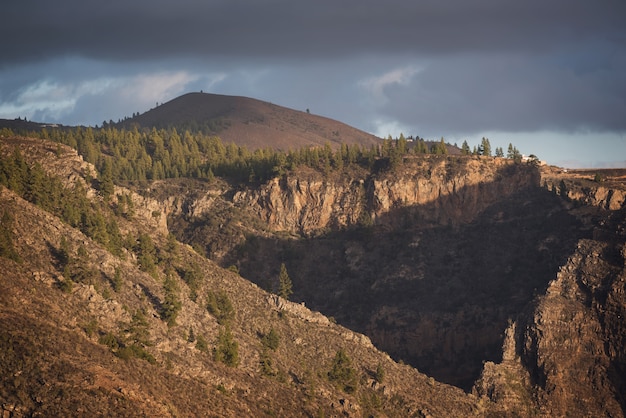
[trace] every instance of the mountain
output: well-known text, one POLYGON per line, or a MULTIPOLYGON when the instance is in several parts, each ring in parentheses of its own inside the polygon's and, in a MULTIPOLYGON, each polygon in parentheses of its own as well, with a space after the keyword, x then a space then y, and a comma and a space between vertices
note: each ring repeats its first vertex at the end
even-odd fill
POLYGON ((157 201, 116 185, 114 199, 108 202, 89 179, 98 174, 72 149, 41 139, 3 138, 0 144, 2 184, 11 184, 11 189, 0 185, 0 398, 1 416, 339 416, 427 414, 442 415, 450 411, 459 417, 477 410, 472 397, 459 389, 433 381, 410 366, 398 364, 373 346, 367 337, 334 323, 323 315, 268 293, 231 270, 223 269, 168 234, 167 208, 157 201))
POLYGON ((307 146, 323 146, 329 142, 334 149, 342 143, 368 146, 380 143, 379 138, 335 120, 301 111, 294 110, 270 103, 250 98, 203 93, 188 93, 156 107, 146 112, 121 122, 118 126, 129 127, 133 126, 162 128, 175 127, 181 132, 186 129, 201 131, 219 136, 226 144, 231 142, 249 149, 270 148, 284 150, 295 150, 307 146))
MULTIPOLYGON (((117 182, 110 159, 117 132, 47 130, 44 134, 59 140, 10 136, 0 138, 0 409, 3 417, 42 416, 418 416, 626 416, 626 330, 626 188, 623 171, 574 172, 487 156, 409 154, 352 161, 349 154, 335 166, 294 164, 268 180, 231 182, 225 178, 165 178, 117 182), (282 264, 287 268, 293 292, 289 300, 276 296, 282 264), (71 138, 103 165, 100 171, 62 141, 71 138)), ((126 151, 148 155, 152 150, 130 148, 126 151)))

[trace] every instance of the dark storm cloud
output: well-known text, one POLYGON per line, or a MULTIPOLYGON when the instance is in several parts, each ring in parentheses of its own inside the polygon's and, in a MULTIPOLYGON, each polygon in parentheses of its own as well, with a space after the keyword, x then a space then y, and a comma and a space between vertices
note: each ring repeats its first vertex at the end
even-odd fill
POLYGON ((96 59, 121 60, 205 54, 227 56, 316 59, 347 54, 406 52, 436 54, 468 50, 504 51, 509 50, 548 50, 595 36, 610 42, 624 43, 623 28, 626 5, 622 0, 605 0, 590 2, 585 0, 525 1, 482 0, 469 2, 464 0, 411 2, 400 0, 381 2, 377 0, 301 2, 290 0, 248 1, 235 0, 211 1, 190 0, 176 1, 123 1, 95 2, 80 0, 53 2, 45 0, 23 0, 3 5, 3 23, 0 27, 0 43, 4 65, 64 55, 76 55, 96 59))
POLYGON ((525 55, 506 54, 488 55, 475 54, 471 56, 457 56, 439 59, 428 64, 405 84, 391 84, 384 94, 393 99, 380 106, 379 110, 390 117, 393 116, 406 125, 414 125, 417 120, 423 134, 432 135, 445 129, 450 134, 475 133, 487 129, 519 132, 541 130, 571 131, 581 129, 626 131, 626 61, 617 66, 588 65, 585 71, 575 71, 572 67, 559 64, 559 54, 528 60, 525 55))
POLYGON ((485 132, 502 132, 520 138, 540 132, 566 142, 568 135, 576 135, 581 142, 598 137, 611 138, 610 147, 626 142, 626 2, 622 0, 526 0, 421 0, 342 0, 307 2, 288 0, 145 0, 97 2, 81 0, 26 0, 3 2, 0 30, 0 117, 27 116, 31 119, 69 124, 95 124, 141 112, 191 90, 247 96, 331 117, 380 135, 403 133, 428 137, 480 135, 485 132))

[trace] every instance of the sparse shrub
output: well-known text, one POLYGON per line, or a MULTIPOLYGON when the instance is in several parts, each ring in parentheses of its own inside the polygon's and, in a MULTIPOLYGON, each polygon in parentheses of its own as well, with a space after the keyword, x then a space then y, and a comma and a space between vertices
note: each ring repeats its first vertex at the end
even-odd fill
POLYGON ((83 328, 88 337, 92 337, 95 333, 97 331, 98 325, 97 320, 93 319, 92 320, 85 324, 84 324, 83 328))
POLYGON ((195 348, 204 353, 208 353, 208 343, 206 339, 202 335, 198 335, 197 338, 195 348))
POLYGON ((200 243, 194 242, 192 245, 192 247, 195 252, 203 257, 207 258, 207 256, 205 248, 200 243))
POLYGON ((119 348, 120 344, 117 337, 113 334, 113 333, 109 332, 100 337, 98 341, 99 343, 108 347, 115 353, 119 348))
POLYGON ((280 337, 277 331, 272 327, 269 332, 262 337, 262 346, 275 351, 278 347, 280 342, 280 337))
POLYGON ((64 278, 59 284, 59 288, 65 293, 71 293, 73 289, 73 284, 72 280, 68 278, 64 278))
POLYGON ((235 367, 239 364, 238 351, 238 343, 234 339, 229 327, 224 328, 226 329, 220 330, 213 353, 215 361, 221 362, 230 367, 235 367))
POLYGON ((117 357, 126 360, 133 358, 143 359, 151 364, 156 364, 156 359, 148 352, 144 348, 137 345, 130 345, 120 348, 116 353, 117 357))
POLYGON ((366 391, 362 393, 359 400, 362 407, 371 413, 366 416, 375 416, 372 411, 380 410, 382 406, 382 400, 378 393, 374 392, 366 391))
POLYGON ((176 319, 178 314, 182 307, 182 304, 179 298, 179 288, 174 278, 171 274, 167 274, 165 280, 163 289, 165 294, 163 303, 162 304, 162 309, 161 316, 163 320, 165 320, 170 327, 176 325, 176 319))
POLYGON ((137 310, 134 315, 131 322, 123 332, 126 336, 118 336, 111 332, 101 335, 99 339, 99 343, 105 345, 118 357, 125 360, 132 358, 142 359, 152 364, 156 364, 156 359, 145 348, 153 344, 149 341, 149 326, 147 320, 143 311, 137 310))
POLYGON ((12 231, 13 227, 14 219, 12 215, 9 211, 4 211, 2 216, 0 219, 0 257, 7 258, 17 262, 21 262, 21 259, 14 246, 13 241, 13 233, 12 231))
POLYGON ((343 349, 340 349, 336 354, 333 360, 330 370, 327 375, 329 380, 334 383, 342 390, 347 393, 352 393, 356 391, 357 385, 357 379, 356 372, 352 367, 352 362, 343 349))
POLYGON ((374 374, 374 378, 377 383, 382 384, 384 380, 385 376, 385 371, 381 363, 378 363, 376 370, 374 374))
POLYGON ((218 323, 223 325, 229 322, 234 316, 235 312, 231 302, 227 294, 223 291, 216 293, 212 291, 207 292, 207 310, 217 319, 218 323))

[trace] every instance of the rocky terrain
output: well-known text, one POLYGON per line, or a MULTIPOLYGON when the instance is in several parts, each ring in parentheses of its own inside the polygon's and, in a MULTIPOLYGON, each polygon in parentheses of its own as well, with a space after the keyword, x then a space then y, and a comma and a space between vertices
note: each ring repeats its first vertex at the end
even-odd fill
MULTIPOLYGON (((12 215, 3 219, 3 235, 17 256, 0 256, 0 346, 0 406, 4 416, 283 416, 442 415, 451 411, 460 416, 477 412, 474 396, 425 376, 410 366, 398 364, 373 346, 368 338, 335 324, 323 315, 268 293, 233 272, 225 270, 165 234, 154 208, 158 203, 117 187, 116 193, 133 195, 133 214, 113 215, 96 190, 89 188, 88 195, 110 216, 115 216, 123 236, 151 236, 159 260, 155 269, 147 272, 140 262, 141 253, 131 247, 116 257, 90 237, 3 187, 0 191, 1 211, 12 215), (221 340, 225 334, 235 343, 236 361, 220 360, 221 340), (341 371, 347 376, 331 374, 338 352, 344 353, 341 371), (165 315, 171 303, 179 305, 174 321, 165 315), (221 301, 217 310, 211 310, 211 295, 221 301), (198 273, 194 282, 188 278, 190 266, 198 273), (274 343, 266 343, 269 332, 277 336, 274 343), (72 285, 66 286, 68 269, 72 285), (174 286, 165 285, 171 278, 174 286)), ((29 164, 49 158, 48 172, 73 188, 86 180, 77 174, 92 170, 73 150, 46 141, 17 138, 2 140, 1 154, 6 157, 18 149, 29 164)))
MULTIPOLYGON (((294 298, 369 336, 377 347, 441 380, 470 390, 481 375, 484 382, 494 364, 509 362, 516 354, 513 345, 526 345, 515 331, 515 321, 522 321, 529 330, 538 305, 578 249, 610 233, 615 246, 624 242, 623 229, 608 218, 624 219, 624 187, 620 171, 599 182, 592 173, 567 173, 559 169, 484 158, 431 157, 407 162, 400 171, 385 173, 352 173, 354 177, 328 178, 309 170, 276 179, 259 188, 234 192, 232 200, 233 208, 248 208, 274 231, 283 231, 277 236, 256 231, 239 231, 239 244, 225 258, 223 249, 214 255, 226 265, 236 264, 241 274, 265 288, 276 290, 276 281, 266 279, 277 276, 279 262, 286 262, 294 283, 294 298)), ((545 407, 548 398, 536 386, 535 366, 519 362, 515 384, 525 387, 523 404, 516 404, 524 413, 575 410, 594 415, 593 407, 545 407)), ((624 363, 602 376, 614 382, 601 388, 614 399, 624 381, 610 376, 620 376, 624 363)), ((207 215, 213 206, 194 206, 198 220, 207 215)), ((562 393, 569 393, 572 380, 565 379, 559 383, 562 393)), ((597 393, 587 392, 586 382, 581 392, 596 400, 597 393)), ((596 343, 601 344, 606 337, 595 333, 596 343)), ((612 262, 623 266, 623 259, 616 255, 612 262)), ((573 369, 578 359, 567 353, 573 369)), ((588 380, 584 370, 577 381, 588 380)), ((509 400, 495 399, 504 406, 509 400)), ((594 254, 602 260, 604 252, 594 254)), ((551 356, 560 358, 556 349, 551 356)))
POLYGON ((397 167, 378 170, 353 169, 329 175, 303 167, 260 185, 246 186, 186 179, 136 183, 129 189, 118 186, 108 201, 94 185, 95 170, 72 149, 43 140, 4 137, 0 151, 6 159, 18 148, 28 165, 38 163, 68 188, 84 188, 90 202, 108 221, 115 220, 125 244, 117 255, 90 235, 5 187, 0 188, 0 209, 4 255, 0 259, 0 406, 4 416, 411 416, 624 416, 626 410, 625 301, 626 216, 623 181, 617 173, 566 173, 556 169, 485 157, 431 156, 409 158, 397 167), (280 264, 285 264, 293 283, 292 303, 275 295, 280 264), (150 237, 154 267, 147 268, 143 246, 150 237))
POLYGON ((626 254, 626 225, 623 210, 611 214, 593 229, 593 239, 581 239, 546 291, 535 299, 518 319, 507 327, 502 363, 486 363, 481 379, 477 382, 474 393, 495 401, 503 414, 516 409, 529 415, 556 416, 624 416, 626 387, 624 352, 624 316, 626 312, 626 273, 624 261, 626 254))

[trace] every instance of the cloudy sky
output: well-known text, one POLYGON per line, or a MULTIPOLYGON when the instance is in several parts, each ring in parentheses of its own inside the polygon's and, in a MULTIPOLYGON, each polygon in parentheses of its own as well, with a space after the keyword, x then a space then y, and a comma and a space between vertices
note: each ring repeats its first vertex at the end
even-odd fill
POLYGON ((0 118, 26 117, 32 121, 93 125, 142 112, 191 90, 245 96, 330 117, 381 136, 412 135, 474 145, 485 135, 494 147, 513 143, 524 154, 535 154, 550 163, 570 167, 626 166, 626 2, 622 0, 419 0, 323 0, 303 2, 296 0, 145 0, 96 2, 81 0, 24 0, 3 2, 0 30, 0 118))

